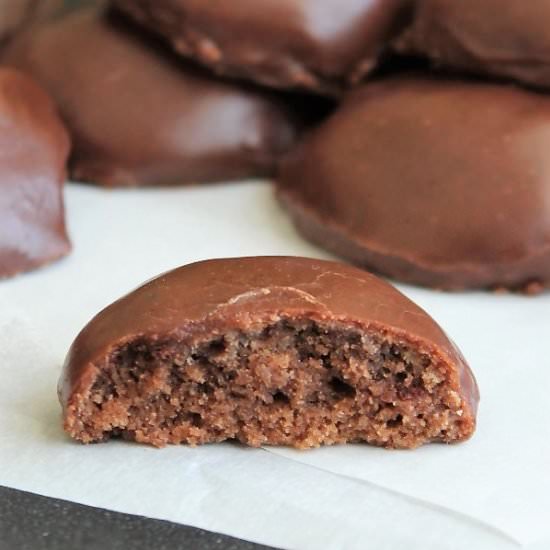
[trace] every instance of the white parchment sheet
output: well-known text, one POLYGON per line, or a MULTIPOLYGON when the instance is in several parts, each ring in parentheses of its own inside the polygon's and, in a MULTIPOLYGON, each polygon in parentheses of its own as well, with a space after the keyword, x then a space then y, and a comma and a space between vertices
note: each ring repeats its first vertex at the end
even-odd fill
POLYGON ((437 319, 461 348, 477 376, 482 395, 478 430, 472 441, 456 446, 431 445, 414 451, 387 451, 358 444, 301 452, 284 449, 248 449, 231 443, 192 449, 184 446, 160 450, 118 441, 87 447, 71 442, 62 431, 55 386, 68 346, 81 328, 99 309, 154 275, 192 261, 209 258, 261 254, 285 254, 327 257, 323 252, 301 240, 277 205, 268 183, 255 183, 156 190, 108 191, 72 184, 66 192, 69 227, 75 248, 72 256, 46 269, 0 283, 0 484, 90 505, 184 523, 283 548, 295 549, 452 550, 550 549, 550 293, 534 298, 473 293, 449 295, 410 287, 399 287, 437 319))

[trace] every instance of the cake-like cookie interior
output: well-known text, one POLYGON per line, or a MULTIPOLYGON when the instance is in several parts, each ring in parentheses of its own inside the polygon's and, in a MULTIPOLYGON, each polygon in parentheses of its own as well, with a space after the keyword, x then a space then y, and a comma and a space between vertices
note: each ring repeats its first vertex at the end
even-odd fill
POLYGON ((251 446, 286 445, 302 448, 361 441, 390 448, 413 448, 430 441, 454 442, 469 438, 475 427, 475 419, 460 393, 459 373, 445 357, 429 346, 383 328, 332 320, 323 320, 280 315, 239 328, 206 334, 190 343, 188 337, 175 335, 159 338, 137 338, 112 350, 95 368, 95 379, 89 388, 74 395, 65 418, 65 428, 75 438, 87 443, 120 437, 161 447, 167 444, 187 443, 193 445, 234 439, 251 446))

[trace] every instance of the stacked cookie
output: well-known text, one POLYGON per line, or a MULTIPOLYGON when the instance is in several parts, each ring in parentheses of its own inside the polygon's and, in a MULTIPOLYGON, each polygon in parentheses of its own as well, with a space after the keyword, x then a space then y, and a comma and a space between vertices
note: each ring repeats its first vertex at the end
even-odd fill
POLYGON ((410 0, 311 0, 297 2, 293 0, 277 0, 220 2, 209 0, 167 0, 157 1, 114 0, 113 5, 144 26, 156 32, 170 43, 177 52, 212 69, 216 74, 245 79, 256 83, 287 90, 302 89, 321 94, 338 95, 367 76, 376 66, 389 41, 401 29, 410 0))
POLYGON ((299 125, 291 107, 269 92, 246 85, 225 82, 212 77, 201 69, 177 59, 156 40, 127 24, 101 4, 76 10, 34 26, 18 36, 4 51, 4 63, 29 73, 48 90, 59 106, 60 113, 71 133, 74 143, 69 168, 72 179, 110 186, 162 185, 201 181, 238 179, 243 177, 271 175, 278 157, 294 140, 299 125))
POLYGON ((550 4, 545 1, 519 2, 515 0, 418 0, 411 25, 394 44, 397 52, 421 57, 427 68, 379 79, 350 94, 331 118, 309 136, 284 161, 280 176, 280 196, 302 233, 308 238, 356 264, 406 282, 444 289, 484 288, 513 289, 535 294, 550 285, 550 163, 547 151, 550 140, 550 58, 545 24, 550 12, 550 4))

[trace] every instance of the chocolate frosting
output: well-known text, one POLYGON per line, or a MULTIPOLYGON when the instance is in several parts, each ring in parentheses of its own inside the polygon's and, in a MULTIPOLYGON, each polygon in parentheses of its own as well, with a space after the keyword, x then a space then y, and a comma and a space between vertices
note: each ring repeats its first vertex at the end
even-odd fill
POLYGON ((475 416, 479 394, 474 377, 461 354, 431 317, 389 284, 366 272, 340 263, 293 257, 250 257, 244 258, 211 260, 191 264, 161 275, 104 309, 79 334, 69 352, 59 384, 60 400, 65 407, 74 393, 81 393, 91 386, 97 373, 97 366, 103 364, 117 347, 140 338, 158 341, 174 336, 190 341, 228 329, 245 328, 258 320, 268 320, 281 315, 304 316, 316 320, 334 320, 384 330, 410 343, 419 344, 457 369, 463 394, 475 416))
POLYGON ((252 88, 215 79, 166 52, 153 40, 134 32, 118 20, 106 17, 99 9, 85 9, 34 27, 14 41, 5 53, 4 62, 27 71, 43 84, 56 100, 73 138, 74 146, 70 167, 73 179, 112 186, 154 185, 237 179, 270 174, 279 154, 288 148, 295 136, 295 122, 286 106, 278 98, 252 88))
POLYGON ((491 75, 512 78, 525 83, 542 87, 550 87, 550 35, 547 30, 550 17, 550 1, 542 0, 424 0, 417 3, 417 12, 412 26, 397 43, 397 49, 403 52, 426 55, 439 65, 491 75))
POLYGON ((410 0, 318 0, 234 0, 227 2, 212 0, 115 0, 113 4, 143 24, 167 38, 177 51, 208 66, 218 73, 249 79, 270 86, 285 88, 301 88, 328 94, 338 94, 346 87, 358 81, 372 70, 389 40, 401 30, 409 10, 410 0))
POLYGON ((1 68, 0 73, 0 149, 1 153, 0 172, 0 278, 12 276, 18 273, 30 270, 61 257, 71 250, 65 227, 62 190, 65 177, 65 166, 69 151, 69 138, 58 116, 53 103, 43 90, 28 77, 11 69, 1 68))
POLYGON ((550 98, 510 86, 433 79, 419 75, 373 83, 354 93, 328 121, 312 133, 282 164, 279 195, 292 214, 299 228, 307 237, 351 261, 403 281, 442 288, 491 287, 523 288, 534 291, 550 282, 550 98))

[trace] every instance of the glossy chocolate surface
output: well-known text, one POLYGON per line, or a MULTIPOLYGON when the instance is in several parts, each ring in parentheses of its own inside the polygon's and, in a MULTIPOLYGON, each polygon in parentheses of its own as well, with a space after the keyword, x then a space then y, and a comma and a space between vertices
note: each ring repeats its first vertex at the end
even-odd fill
POLYGON ((71 162, 71 175, 73 179, 111 186, 161 185, 237 179, 271 174, 279 154, 289 147, 295 136, 294 119, 279 99, 261 91, 237 84, 222 82, 185 63, 160 47, 158 43, 94 9, 86 9, 32 28, 17 39, 6 52, 4 61, 33 75, 55 98, 73 138, 74 146, 71 162))
POLYGON ((59 385, 60 399, 65 407, 71 395, 89 387, 97 373, 97 366, 118 346, 142 337, 155 341, 171 337, 192 341, 204 335, 230 329, 245 328, 258 319, 270 319, 282 314, 326 321, 342 321, 388 331, 409 342, 419 343, 457 368, 460 379, 461 391, 475 416, 479 395, 475 379, 460 352, 430 316, 389 284, 366 272, 340 263, 293 257, 250 257, 246 258, 211 260, 187 265, 164 274, 150 281, 100 312, 80 333, 71 347, 59 385))
POLYGON ((215 0, 115 0, 114 5, 169 40, 177 51, 208 66, 218 73, 252 80, 270 86, 285 88, 301 88, 328 94, 337 94, 347 87, 359 81, 375 67, 388 42, 402 27, 408 15, 410 0, 244 0, 222 2, 215 0))
POLYGON ((69 138, 58 116, 53 103, 43 90, 30 78, 11 69, 1 68, 0 76, 0 278, 12 276, 21 272, 28 271, 50 262, 68 253, 70 246, 65 227, 62 191, 65 177, 65 166, 69 151, 69 138))
POLYGON ((424 0, 417 3, 417 11, 413 25, 398 42, 398 49, 404 52, 428 56, 438 65, 456 69, 466 70, 481 74, 512 78, 527 84, 548 88, 550 84, 550 35, 547 30, 550 17, 550 2, 546 0, 424 0))
POLYGON ((397 78, 368 85, 353 94, 327 122, 312 133, 283 163, 280 178, 280 196, 304 235, 343 257, 401 281, 447 289, 475 287, 503 287, 536 291, 550 282, 550 98, 511 86, 433 79, 420 75, 416 78, 397 78))

